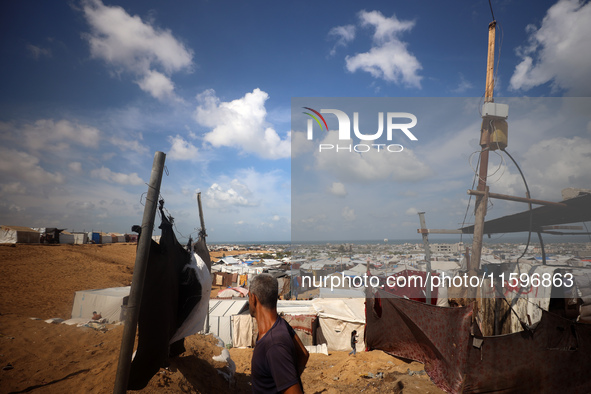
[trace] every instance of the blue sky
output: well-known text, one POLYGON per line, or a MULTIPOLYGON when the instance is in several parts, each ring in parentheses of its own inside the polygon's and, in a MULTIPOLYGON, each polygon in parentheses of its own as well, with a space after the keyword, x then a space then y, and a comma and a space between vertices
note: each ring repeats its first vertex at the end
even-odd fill
MULTIPOLYGON (((302 130, 291 124, 292 97, 379 97, 445 98, 481 97, 484 91, 488 23, 492 20, 488 1, 346 2, 177 1, 165 4, 154 1, 90 1, 51 2, 25 1, 2 3, 0 30, 0 224, 125 232, 141 220, 145 192, 155 151, 165 151, 168 174, 163 177, 161 193, 182 239, 194 233, 199 225, 195 195, 201 191, 210 241, 288 241, 291 236, 293 198, 300 198, 298 187, 292 194, 292 152, 302 130)), ((307 172, 326 183, 315 183, 313 201, 323 201, 323 194, 337 196, 339 214, 366 229, 381 224, 380 231, 359 230, 360 238, 415 238, 419 211, 426 211, 429 227, 455 228, 462 222, 473 177, 469 159, 479 132, 472 127, 480 121, 476 108, 454 129, 422 130, 417 143, 405 145, 405 155, 395 160, 413 159, 420 170, 410 178, 394 171, 367 179, 350 179, 337 171, 365 158, 360 154, 344 165, 312 157, 305 164, 307 172), (368 191, 378 184, 391 198, 388 215, 362 211, 360 185, 368 191)), ((491 1, 498 24, 495 97, 577 97, 565 107, 590 109, 585 98, 591 96, 591 4, 577 1, 491 1)), ((533 126, 530 118, 515 126, 509 118, 509 150, 521 164, 536 198, 559 200, 562 187, 591 188, 591 127, 582 116, 566 131, 546 110, 549 102, 536 102, 543 121, 533 126)), ((515 168, 507 164, 494 192, 522 194, 515 168)), ((311 238, 338 239, 356 234, 319 227, 309 232, 311 238)), ((524 208, 496 202, 494 216, 524 208)), ((315 216, 298 210, 298 217, 312 223, 315 216)), ((374 160, 370 173, 390 164, 374 160)), ((296 151, 294 166, 304 166, 296 151)))

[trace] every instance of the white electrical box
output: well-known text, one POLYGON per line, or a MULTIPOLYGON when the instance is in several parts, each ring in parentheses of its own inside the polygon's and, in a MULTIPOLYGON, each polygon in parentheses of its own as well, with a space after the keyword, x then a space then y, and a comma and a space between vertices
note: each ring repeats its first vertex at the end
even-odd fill
POLYGON ((491 116, 506 119, 508 116, 508 104, 503 104, 491 102, 483 103, 482 112, 482 116, 491 116))

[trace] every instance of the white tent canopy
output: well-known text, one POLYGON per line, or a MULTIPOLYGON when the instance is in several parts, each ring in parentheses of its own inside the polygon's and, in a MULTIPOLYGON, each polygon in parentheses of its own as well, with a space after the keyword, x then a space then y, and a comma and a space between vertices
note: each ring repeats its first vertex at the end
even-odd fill
POLYGON ((77 291, 75 294, 74 303, 72 309, 72 319, 81 318, 90 320, 93 316, 93 312, 100 313, 109 323, 122 322, 125 320, 124 311, 122 306, 126 304, 130 291, 130 286, 125 287, 118 287, 112 288, 77 291))
POLYGON ((12 226, 0 225, 0 243, 7 243, 11 244, 22 243, 40 243, 40 236, 39 232, 27 227, 19 226, 12 226))

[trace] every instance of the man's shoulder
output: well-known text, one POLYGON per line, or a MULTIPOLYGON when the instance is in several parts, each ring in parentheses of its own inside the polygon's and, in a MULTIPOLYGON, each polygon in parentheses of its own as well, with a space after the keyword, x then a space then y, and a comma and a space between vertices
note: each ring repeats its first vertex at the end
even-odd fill
POLYGON ((266 336, 269 336, 270 342, 274 344, 286 342, 287 343, 292 343, 291 339, 292 337, 289 330, 289 326, 287 322, 282 318, 278 316, 278 320, 279 320, 272 330, 269 331, 266 336))

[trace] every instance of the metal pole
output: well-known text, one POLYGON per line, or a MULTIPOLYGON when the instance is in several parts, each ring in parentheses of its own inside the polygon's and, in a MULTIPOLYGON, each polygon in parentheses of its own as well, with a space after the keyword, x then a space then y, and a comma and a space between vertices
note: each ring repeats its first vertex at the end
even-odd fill
MULTIPOLYGON (((426 271, 427 275, 426 288, 426 303, 431 304, 431 260, 430 248, 428 238, 428 232, 422 232, 423 243, 425 249, 426 271)), ((419 212, 418 214, 420 219, 420 223, 421 229, 427 229, 425 220, 424 216, 425 212, 419 212)))
POLYGON ((114 391, 115 394, 122 394, 126 393, 128 384, 131 361, 135 339, 141 300, 146 272, 153 229, 164 165, 166 155, 162 152, 156 152, 154 158, 142 221, 141 234, 138 243, 134 270, 128 303, 126 310, 126 318, 122 340, 116 377, 114 391))

